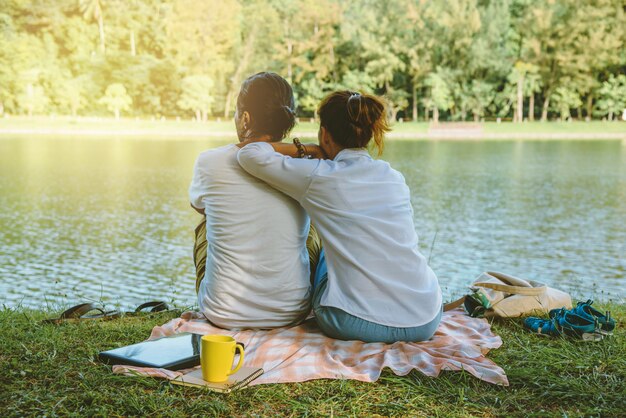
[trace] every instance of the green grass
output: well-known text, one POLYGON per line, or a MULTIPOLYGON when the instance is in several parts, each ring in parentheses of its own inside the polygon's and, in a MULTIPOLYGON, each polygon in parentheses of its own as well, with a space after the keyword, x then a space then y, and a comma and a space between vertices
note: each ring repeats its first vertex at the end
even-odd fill
POLYGON ((571 122, 559 122, 554 121, 550 122, 525 122, 521 124, 517 124, 509 122, 496 123, 490 122, 484 124, 484 133, 510 133, 514 132, 540 134, 547 133, 626 133, 626 123, 617 121, 611 122, 595 121, 585 122, 581 121, 571 122))
MULTIPOLYGON (((228 395, 181 387, 156 379, 113 375, 108 367, 93 360, 98 351, 141 341, 149 335, 151 328, 176 316, 172 312, 143 317, 131 317, 105 322, 87 322, 57 326, 39 324, 40 319, 53 314, 38 311, 6 308, 0 312, 0 410, 3 416, 130 416, 145 415, 168 416, 330 416, 398 416, 622 416, 626 410, 626 345, 624 328, 619 326, 613 337, 600 342, 586 343, 563 339, 540 338, 524 330, 519 319, 494 321, 493 330, 503 338, 504 345, 488 355, 506 370, 511 387, 500 387, 482 382, 466 373, 445 371, 437 380, 414 372, 404 377, 395 376, 387 369, 377 383, 363 383, 354 381, 320 380, 296 384, 261 385, 228 395)), ((605 305, 619 321, 626 315, 626 305, 605 305)))
MULTIPOLYGON (((142 137, 165 138, 210 136, 217 134, 234 135, 234 123, 230 120, 212 121, 204 123, 193 122, 188 119, 178 121, 169 119, 165 121, 124 118, 118 121, 108 118, 88 118, 74 119, 65 117, 61 118, 37 117, 12 117, 10 118, 0 118, 0 136, 16 136, 15 131, 27 131, 26 135, 34 135, 28 130, 36 130, 40 134, 58 136, 73 132, 86 136, 102 134, 117 136, 140 135, 142 137)), ((527 122, 520 124, 508 122, 486 122, 482 124, 484 133, 488 135, 502 134, 504 139, 509 134, 526 134, 535 135, 566 134, 575 137, 576 134, 626 134, 626 122, 612 122, 592 121, 590 122, 527 122)), ((428 132, 429 124, 425 122, 406 122, 393 124, 392 134, 409 138, 413 134, 417 137, 424 137, 428 132)), ((294 130, 293 136, 316 133, 319 126, 308 118, 302 118, 294 130)))

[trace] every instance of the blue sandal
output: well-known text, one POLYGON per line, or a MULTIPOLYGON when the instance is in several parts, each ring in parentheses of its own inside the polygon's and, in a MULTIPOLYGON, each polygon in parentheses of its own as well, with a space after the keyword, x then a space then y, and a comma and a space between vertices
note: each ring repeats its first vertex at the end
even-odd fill
POLYGON ((598 325, 597 331, 605 335, 612 335, 616 325, 616 321, 611 316, 610 310, 603 314, 591 306, 593 301, 590 299, 585 302, 578 302, 577 306, 572 311, 580 316, 588 318, 589 320, 596 321, 598 325))
POLYGON ((564 335, 585 341, 599 341, 605 336, 596 329, 596 321, 580 315, 562 308, 550 311, 550 319, 546 319, 534 317, 529 317, 524 320, 524 326, 528 329, 540 335, 551 336, 557 336, 564 335))

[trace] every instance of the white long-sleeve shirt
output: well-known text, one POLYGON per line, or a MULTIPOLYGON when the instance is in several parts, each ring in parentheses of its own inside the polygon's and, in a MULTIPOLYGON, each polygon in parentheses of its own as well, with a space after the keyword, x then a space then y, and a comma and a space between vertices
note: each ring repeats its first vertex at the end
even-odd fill
POLYGON ((205 276, 200 285, 198 296, 199 308, 210 321, 223 328, 272 328, 290 325, 304 320, 310 309, 309 257, 305 244, 309 227, 309 217, 297 202, 244 171, 237 162, 237 146, 233 144, 200 153, 195 165, 193 177, 189 190, 190 203, 197 208, 205 210, 208 246, 205 276))
POLYGON ((326 257, 328 272, 328 286, 321 299, 321 305, 335 307, 360 318, 379 324, 396 327, 413 327, 425 324, 434 319, 441 309, 442 297, 437 278, 418 249, 418 238, 414 228, 410 192, 403 176, 386 162, 372 159, 365 149, 344 149, 332 160, 312 160, 291 158, 276 152, 269 143, 251 143, 238 152, 238 163, 249 173, 298 201, 307 212, 321 237, 326 257))

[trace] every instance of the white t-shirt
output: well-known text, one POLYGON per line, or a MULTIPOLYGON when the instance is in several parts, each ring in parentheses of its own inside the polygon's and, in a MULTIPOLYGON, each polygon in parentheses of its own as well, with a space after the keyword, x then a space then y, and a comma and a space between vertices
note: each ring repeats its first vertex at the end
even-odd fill
POLYGON ((332 160, 317 160, 295 159, 275 152, 270 144, 252 143, 239 150, 238 161, 246 171, 300 202, 309 214, 323 242, 328 271, 328 284, 320 304, 341 309, 355 316, 379 324, 396 327, 416 327, 432 321, 441 310, 442 296, 437 278, 418 249, 418 238, 415 231, 409 189, 403 176, 386 162, 372 159, 365 149, 344 149, 332 160))
POLYGON ((237 162, 236 156, 239 148, 232 144, 200 153, 196 162, 192 181, 189 191, 190 201, 193 206, 205 211, 207 223, 207 238, 208 242, 206 272, 199 289, 198 300, 200 309, 212 323, 225 328, 271 328, 284 326, 299 322, 305 318, 310 309, 309 259, 306 244, 309 226, 309 219, 305 211, 297 202, 244 171, 237 162))

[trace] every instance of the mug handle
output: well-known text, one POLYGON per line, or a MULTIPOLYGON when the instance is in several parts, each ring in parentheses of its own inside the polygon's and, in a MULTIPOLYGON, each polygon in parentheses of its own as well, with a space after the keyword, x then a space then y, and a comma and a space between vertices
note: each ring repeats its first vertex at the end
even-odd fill
POLYGON ((237 366, 226 375, 231 375, 235 373, 240 369, 243 364, 244 358, 244 349, 242 344, 236 344, 235 349, 239 351, 240 357, 237 366))

